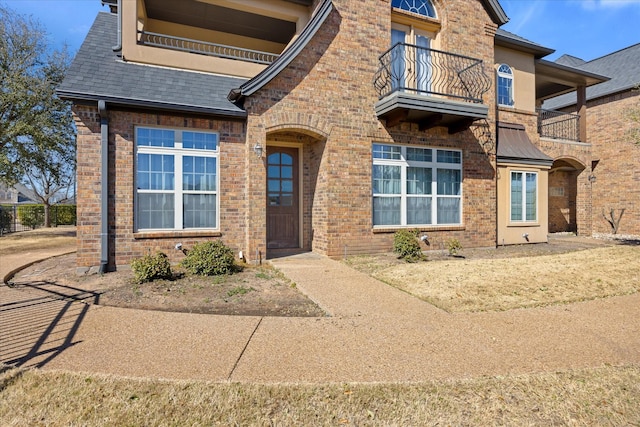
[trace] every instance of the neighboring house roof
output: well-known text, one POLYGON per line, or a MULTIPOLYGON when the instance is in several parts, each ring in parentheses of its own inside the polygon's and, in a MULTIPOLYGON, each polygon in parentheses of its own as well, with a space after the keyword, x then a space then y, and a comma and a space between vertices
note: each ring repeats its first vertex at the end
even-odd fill
POLYGON ((100 12, 75 58, 64 80, 57 90, 58 95, 64 99, 91 101, 103 100, 110 104, 141 107, 148 107, 166 110, 213 114, 226 117, 246 117, 246 112, 226 99, 230 90, 244 83, 246 79, 230 77, 200 72, 181 70, 172 68, 130 63, 122 60, 111 48, 117 43, 117 16, 106 12, 100 12))
POLYGON ((523 125, 503 122, 498 122, 498 131, 497 162, 545 166, 551 166, 554 160, 536 147, 529 138, 523 125))
MULTIPOLYGON (((640 84, 640 43, 596 59, 573 66, 584 71, 609 76, 610 80, 604 82, 587 88, 586 92, 587 100, 590 100, 631 89, 640 84)), ((560 108, 576 104, 576 94, 574 92, 545 101, 543 107, 549 109, 560 108)), ((567 57, 564 56, 555 61, 559 63, 568 61, 567 57)), ((575 62, 580 58, 570 57, 570 60, 575 62)))
POLYGON ((0 203, 37 203, 38 199, 34 192, 24 185, 19 183, 17 183, 11 187, 7 186, 3 184, 0 184, 0 203))
POLYGON ((582 59, 571 55, 565 54, 564 54, 555 61, 557 64, 575 67, 579 67, 586 63, 587 62, 582 59))
POLYGON ((33 202, 38 203, 38 198, 35 192, 24 185, 20 183, 16 183, 14 186, 15 190, 17 190, 19 194, 19 202, 33 202))
POLYGON ((536 59, 546 56, 555 52, 555 50, 545 47, 515 34, 499 28, 496 32, 495 39, 495 44, 500 46, 518 49, 518 50, 530 53, 534 55, 536 59))

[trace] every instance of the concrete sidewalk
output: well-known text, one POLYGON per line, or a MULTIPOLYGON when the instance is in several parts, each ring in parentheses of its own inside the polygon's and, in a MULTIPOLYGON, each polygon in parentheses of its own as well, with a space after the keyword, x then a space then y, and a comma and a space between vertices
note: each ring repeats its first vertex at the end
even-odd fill
MULTIPOLYGON (((448 314, 426 303, 353 270, 339 262, 312 253, 273 260, 273 264, 296 283, 300 289, 331 315, 323 318, 296 318, 221 316, 136 310, 94 305, 94 296, 69 288, 33 287, 18 289, 0 285, 0 359, 26 366, 141 377, 246 382, 411 382, 435 379, 501 375, 623 364, 640 364, 640 294, 568 305, 494 313, 448 314)), ((0 261, 0 274, 3 278, 7 260, 0 261)))

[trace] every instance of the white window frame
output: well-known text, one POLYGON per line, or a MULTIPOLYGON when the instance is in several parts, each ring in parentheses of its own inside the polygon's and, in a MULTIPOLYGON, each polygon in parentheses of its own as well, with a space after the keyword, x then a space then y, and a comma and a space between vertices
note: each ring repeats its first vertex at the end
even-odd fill
POLYGON ((219 231, 220 227, 220 137, 218 132, 187 128, 176 128, 145 126, 134 126, 134 133, 135 150, 134 157, 134 180, 135 186, 134 209, 134 228, 136 232, 198 230, 219 231), (138 185, 138 158, 139 154, 162 155, 168 155, 174 157, 173 190, 140 189, 138 185), (174 223, 172 228, 140 228, 139 213, 140 204, 139 199, 139 194, 174 194, 174 223), (183 185, 183 158, 188 156, 215 159, 215 190, 184 190, 183 185), (215 195, 215 208, 214 227, 184 227, 184 196, 189 194, 204 195, 215 195), (173 147, 163 147, 143 145, 138 144, 138 132, 142 129, 169 131, 174 132, 174 138, 173 147), (215 135, 215 149, 183 148, 183 134, 188 132, 211 135, 215 135))
POLYGON ((411 13, 413 13, 422 16, 433 18, 437 18, 437 12, 432 0, 392 0, 392 7, 411 13))
POLYGON ((461 150, 439 147, 415 146, 407 146, 375 142, 372 147, 372 223, 374 228, 429 227, 437 226, 441 227, 460 226, 463 222, 463 154, 461 150), (407 199, 413 197, 420 197, 419 195, 409 194, 407 190, 407 169, 413 167, 431 169, 431 183, 430 194, 422 196, 431 199, 430 223, 422 224, 408 224, 407 211, 407 199), (374 193, 375 187, 373 170, 374 166, 400 166, 400 194, 382 193, 374 193), (389 197, 400 198, 400 224, 374 224, 375 218, 375 198, 389 197), (459 189, 459 194, 453 195, 438 194, 438 169, 459 171, 460 176, 459 189), (459 221, 454 223, 450 222, 440 223, 438 216, 438 200, 457 199, 459 203, 459 221), (410 147, 431 151, 431 161, 425 161, 407 160, 407 151, 410 147), (380 158, 375 157, 376 146, 400 148, 400 155, 398 159, 380 158), (452 163, 444 161, 438 161, 438 151, 456 153, 460 163, 452 163))
POLYGON ((510 201, 509 206, 510 212, 509 217, 511 223, 520 223, 518 224, 527 223, 538 223, 539 213, 539 172, 520 170, 512 170, 509 175, 509 189, 510 201), (528 201, 526 184, 527 182, 527 176, 535 176, 535 210, 533 219, 527 217, 527 201, 528 201), (521 190, 522 194, 519 200, 514 200, 513 187, 513 178, 514 174, 522 174, 522 188, 521 190), (514 211, 513 213, 514 202, 518 203, 521 209, 521 214, 519 218, 514 218, 514 211))
POLYGON ((497 70, 497 82, 496 86, 497 90, 496 96, 498 103, 498 105, 508 107, 514 107, 515 103, 514 90, 514 82, 515 84, 513 68, 506 64, 500 64, 497 70), (509 96, 509 103, 500 103, 500 79, 505 79, 510 81, 509 96), (503 71, 503 66, 507 68, 509 72, 503 71))

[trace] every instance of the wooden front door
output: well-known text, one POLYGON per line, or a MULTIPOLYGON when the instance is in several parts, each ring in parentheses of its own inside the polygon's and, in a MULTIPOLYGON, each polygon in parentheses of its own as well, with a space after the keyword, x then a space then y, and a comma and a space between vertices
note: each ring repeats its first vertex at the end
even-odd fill
POLYGON ((267 147, 267 248, 275 249, 282 248, 299 248, 299 188, 298 165, 298 149, 287 147, 267 147))

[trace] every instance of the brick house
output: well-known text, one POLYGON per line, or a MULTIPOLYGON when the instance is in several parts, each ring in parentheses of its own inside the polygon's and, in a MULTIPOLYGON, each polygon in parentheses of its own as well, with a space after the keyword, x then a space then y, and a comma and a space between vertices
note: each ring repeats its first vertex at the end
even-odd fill
MULTIPOLYGON (((279 0, 259 1, 217 0, 172 2, 168 0, 110 1, 112 12, 99 14, 58 92, 61 97, 72 100, 78 134, 78 267, 83 271, 121 266, 151 250, 164 250, 174 262, 182 259, 176 245, 186 248, 200 240, 219 238, 251 262, 291 251, 311 251, 333 257, 391 250, 394 232, 404 227, 420 229, 435 250, 454 237, 465 247, 487 247, 505 244, 546 242, 549 225, 549 185, 555 170, 572 170, 568 179, 574 187, 587 187, 591 164, 585 129, 571 142, 561 135, 540 136, 536 108, 543 100, 605 81, 602 75, 541 59, 553 51, 499 29, 508 19, 497 0, 279 0)), ((578 233, 591 234, 589 197, 568 191, 563 195, 575 204, 573 218, 578 233)))
MULTIPOLYGON (((608 216, 612 208, 617 219, 621 209, 625 210, 620 220, 618 232, 622 234, 640 235, 640 188, 637 184, 640 179, 640 148, 634 139, 631 129, 640 129, 640 123, 631 121, 630 113, 640 108, 640 43, 587 62, 581 59, 567 55, 558 58, 555 62, 578 68, 585 71, 606 75, 611 79, 586 89, 586 109, 590 118, 586 125, 592 146, 591 160, 592 166, 590 186, 592 203, 592 232, 597 233, 611 233, 611 227, 603 216, 603 212, 608 216)), ((545 108, 576 112, 576 93, 570 93, 549 100, 544 104, 545 108)))

